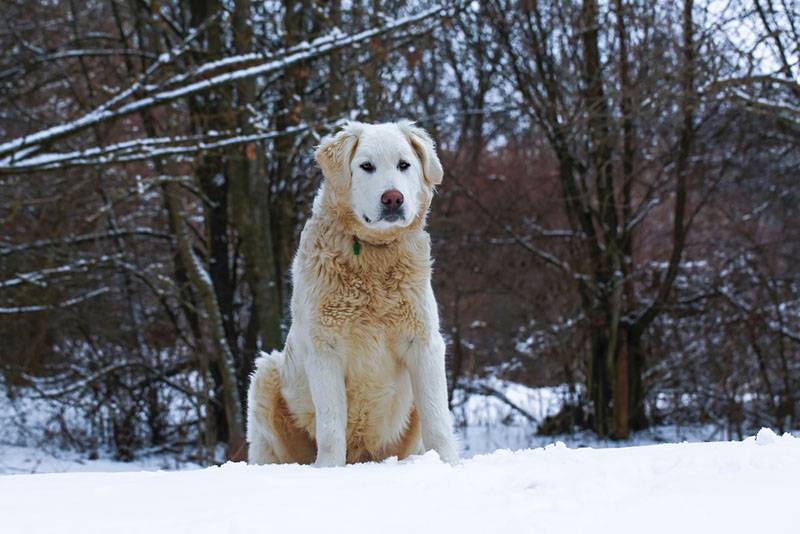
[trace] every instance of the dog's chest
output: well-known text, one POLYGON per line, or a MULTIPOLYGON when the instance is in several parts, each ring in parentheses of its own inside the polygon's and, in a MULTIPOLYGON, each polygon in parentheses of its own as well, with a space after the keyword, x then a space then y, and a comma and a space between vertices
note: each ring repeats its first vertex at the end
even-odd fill
POLYGON ((363 333, 381 332, 385 336, 395 332, 415 332, 421 328, 420 305, 422 291, 420 285, 425 283, 425 265, 405 259, 390 260, 378 263, 345 261, 331 262, 327 278, 330 282, 323 293, 320 303, 319 318, 324 327, 351 330, 355 329, 363 333))

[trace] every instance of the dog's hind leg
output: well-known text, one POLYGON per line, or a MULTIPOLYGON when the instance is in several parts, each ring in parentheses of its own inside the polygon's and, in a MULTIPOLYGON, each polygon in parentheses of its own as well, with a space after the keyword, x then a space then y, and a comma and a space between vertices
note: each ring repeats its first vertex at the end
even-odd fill
POLYGON ((278 463, 279 459, 276 454, 274 448, 275 435, 271 423, 274 406, 274 390, 281 388, 277 369, 283 359, 283 355, 277 351, 267 355, 263 355, 256 360, 255 369, 251 376, 248 392, 247 423, 248 463, 256 464, 278 463))
POLYGON ((248 454, 248 462, 252 464, 283 463, 313 463, 316 453, 316 446, 306 431, 298 428, 281 392, 279 368, 283 361, 283 354, 277 352, 257 358, 256 369, 251 378, 248 394, 248 403, 247 440, 249 445, 248 454))

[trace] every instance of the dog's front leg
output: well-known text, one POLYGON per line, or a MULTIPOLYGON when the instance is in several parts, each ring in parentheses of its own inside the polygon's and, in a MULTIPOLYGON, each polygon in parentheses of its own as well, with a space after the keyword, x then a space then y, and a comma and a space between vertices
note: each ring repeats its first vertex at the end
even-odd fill
POLYGON ((409 367, 415 405, 419 414, 423 444, 426 450, 434 449, 443 460, 451 464, 459 462, 460 458, 453 433, 452 422, 448 407, 445 368, 445 343, 437 330, 426 340, 415 340, 412 345, 409 367))
POLYGON ((340 357, 332 351, 325 351, 318 353, 306 366, 306 373, 308 378, 311 396, 315 411, 315 421, 317 452, 315 466, 320 467, 341 466, 346 463, 346 443, 347 405, 344 375, 344 364, 340 357))

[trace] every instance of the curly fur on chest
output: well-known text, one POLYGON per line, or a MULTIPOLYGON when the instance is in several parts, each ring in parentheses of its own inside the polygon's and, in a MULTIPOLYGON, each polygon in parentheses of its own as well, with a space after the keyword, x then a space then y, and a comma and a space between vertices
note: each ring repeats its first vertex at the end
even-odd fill
POLYGON ((420 290, 429 279, 431 270, 429 235, 418 227, 387 244, 374 244, 359 239, 360 253, 355 255, 353 246, 356 236, 347 231, 347 226, 336 220, 321 218, 309 222, 303 233, 296 265, 309 283, 309 289, 315 292, 316 306, 314 320, 320 327, 342 334, 365 329, 381 331, 387 334, 395 331, 422 332, 423 322, 419 316, 420 290))

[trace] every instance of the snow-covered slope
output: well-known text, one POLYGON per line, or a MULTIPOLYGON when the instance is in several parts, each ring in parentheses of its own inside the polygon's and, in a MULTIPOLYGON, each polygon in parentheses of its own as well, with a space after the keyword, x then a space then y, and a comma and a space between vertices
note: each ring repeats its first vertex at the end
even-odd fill
POLYGON ((800 439, 762 430, 757 437, 740 442, 677 444, 611 449, 569 449, 562 445, 516 452, 501 451, 473 458, 454 468, 439 461, 434 452, 408 461, 321 469, 299 466, 248 466, 240 464, 184 472, 80 473, 0 476, 0 530, 4 533, 100 532, 285 533, 294 532, 401 533, 549 533, 593 532, 745 533, 760 532, 796 534, 800 529, 800 439))

